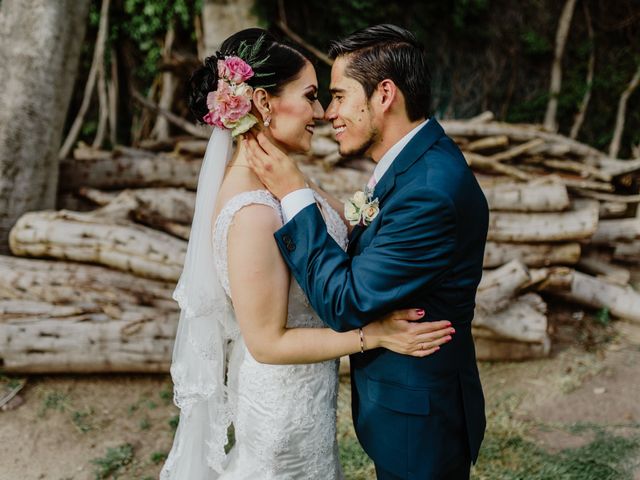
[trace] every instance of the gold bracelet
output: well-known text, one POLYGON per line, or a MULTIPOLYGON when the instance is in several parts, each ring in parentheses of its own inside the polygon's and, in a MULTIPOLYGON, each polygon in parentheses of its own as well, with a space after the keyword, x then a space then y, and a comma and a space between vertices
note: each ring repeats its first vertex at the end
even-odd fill
POLYGON ((364 353, 365 350, 364 333, 362 328, 359 328, 360 346, 360 352, 363 353, 364 353))

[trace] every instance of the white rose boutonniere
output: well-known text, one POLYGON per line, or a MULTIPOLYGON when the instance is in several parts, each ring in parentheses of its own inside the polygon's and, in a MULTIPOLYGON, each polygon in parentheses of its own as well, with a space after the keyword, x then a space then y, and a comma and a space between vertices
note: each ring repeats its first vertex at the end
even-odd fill
POLYGON ((372 200, 373 190, 366 188, 364 191, 358 191, 346 202, 344 212, 345 217, 349 222, 353 226, 357 225, 368 226, 377 216, 379 212, 379 203, 378 198, 372 200))

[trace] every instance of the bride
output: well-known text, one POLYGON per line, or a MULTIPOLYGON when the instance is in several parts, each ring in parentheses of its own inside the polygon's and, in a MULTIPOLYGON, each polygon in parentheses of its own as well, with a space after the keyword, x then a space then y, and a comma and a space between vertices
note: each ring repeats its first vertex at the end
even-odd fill
MULTIPOLYGON (((174 295, 181 308, 171 370, 175 403, 182 410, 173 446, 161 473, 161 479, 200 480, 209 479, 342 479, 336 442, 337 358, 374 348, 387 348, 400 353, 424 357, 452 338, 448 322, 416 323, 425 313, 414 310, 397 311, 358 330, 340 333, 325 328, 290 275, 272 235, 283 224, 280 203, 267 191, 249 167, 242 142, 233 151, 231 138, 261 128, 280 148, 288 152, 309 151, 315 121, 323 118, 323 110, 317 98, 317 78, 311 62, 297 50, 279 42, 262 29, 245 29, 226 39, 217 55, 208 58, 190 79, 190 106, 197 119, 214 126, 201 169, 192 229, 183 271, 174 295)), ((348 229, 340 203, 315 187, 317 203, 332 237, 343 249, 348 245, 348 229)))

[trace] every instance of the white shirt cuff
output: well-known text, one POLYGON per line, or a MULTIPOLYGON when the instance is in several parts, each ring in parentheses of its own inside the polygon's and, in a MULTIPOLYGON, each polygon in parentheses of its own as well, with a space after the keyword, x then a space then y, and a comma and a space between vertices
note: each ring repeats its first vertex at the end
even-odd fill
POLYGON ((315 203, 315 199, 312 188, 302 188, 294 191, 288 194, 282 199, 281 204, 285 224, 289 221, 302 210, 308 206, 315 203))

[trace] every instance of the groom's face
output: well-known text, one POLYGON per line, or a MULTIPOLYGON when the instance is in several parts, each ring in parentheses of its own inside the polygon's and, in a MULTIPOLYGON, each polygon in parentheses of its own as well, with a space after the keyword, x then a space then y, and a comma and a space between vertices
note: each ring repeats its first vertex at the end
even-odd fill
POLYGON ((332 100, 325 113, 325 119, 332 122, 340 148, 340 154, 344 156, 358 156, 367 155, 379 136, 378 131, 375 127, 372 112, 363 87, 358 81, 345 75, 345 69, 349 61, 347 57, 337 57, 332 68, 330 89, 332 100))

